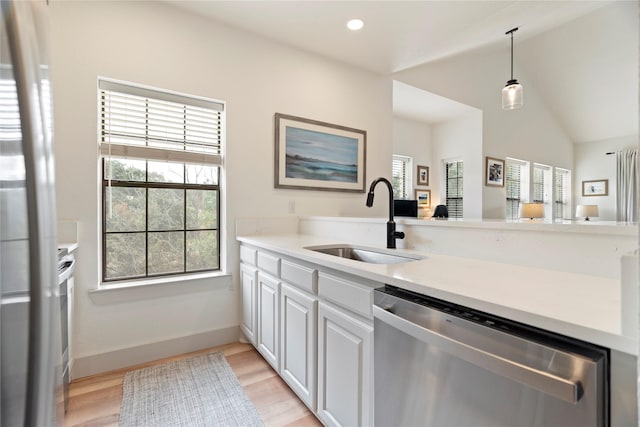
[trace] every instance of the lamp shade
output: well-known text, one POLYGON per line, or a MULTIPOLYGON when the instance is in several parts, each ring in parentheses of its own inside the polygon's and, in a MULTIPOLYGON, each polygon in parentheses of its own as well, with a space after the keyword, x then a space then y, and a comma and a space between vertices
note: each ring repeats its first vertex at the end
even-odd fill
POLYGON ((504 33, 511 36, 511 66, 510 70, 511 72, 510 77, 502 91, 502 108, 506 110, 511 110, 519 108, 523 106, 523 87, 513 76, 513 34, 519 29, 516 27, 504 33))
POLYGON ((520 207, 520 218, 527 218, 531 219, 538 218, 544 218, 544 205, 541 203, 522 203, 520 207))
POLYGON ((515 109, 519 108, 523 106, 523 86, 515 80, 509 80, 506 85, 502 90, 502 108, 508 110, 515 109))
POLYGON ((577 205, 576 210, 576 217, 584 217, 585 221, 589 221, 589 217, 598 217, 599 215, 598 206, 596 205, 577 205))

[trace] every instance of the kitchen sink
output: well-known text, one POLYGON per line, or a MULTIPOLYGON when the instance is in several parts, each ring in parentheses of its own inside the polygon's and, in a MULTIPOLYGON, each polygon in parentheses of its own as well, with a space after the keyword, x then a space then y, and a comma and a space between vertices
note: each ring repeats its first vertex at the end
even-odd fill
POLYGON ((380 249, 370 248, 348 245, 327 245, 321 246, 306 247, 305 249, 338 257, 348 259, 369 263, 380 264, 390 264, 401 263, 424 259, 425 257, 419 255, 394 253, 390 251, 385 251, 380 249))

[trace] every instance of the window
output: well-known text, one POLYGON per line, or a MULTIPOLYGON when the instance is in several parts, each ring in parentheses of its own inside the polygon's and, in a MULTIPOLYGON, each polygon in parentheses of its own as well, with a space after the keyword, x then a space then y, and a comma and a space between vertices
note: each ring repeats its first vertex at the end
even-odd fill
POLYGON ((411 199, 410 190, 411 192, 411 181, 412 159, 409 157, 398 155, 392 155, 392 184, 394 192, 394 199, 411 199))
POLYGON ((505 218, 514 220, 519 219, 519 212, 521 203, 528 198, 528 185, 529 181, 528 177, 529 163, 524 161, 510 158, 506 158, 505 165, 505 181, 506 205, 505 218))
POLYGON ((552 177, 551 173, 552 169, 550 166, 534 163, 533 168, 532 197, 532 202, 537 203, 542 203, 545 205, 544 210, 545 210, 544 217, 549 218, 551 214, 550 206, 552 187, 552 177))
POLYGON ((568 170, 560 168, 555 168, 554 173, 554 195, 553 216, 554 220, 570 219, 572 218, 571 205, 571 172, 568 170))
POLYGON ((103 282, 219 270, 220 266, 220 195, 221 151, 224 129, 224 104, 203 98, 192 97, 103 80, 99 80, 100 135, 100 148, 102 156, 102 228, 103 282))
POLYGON ((452 161, 450 162, 445 162, 445 186, 446 204, 448 212, 450 218, 463 218, 463 161, 452 161))

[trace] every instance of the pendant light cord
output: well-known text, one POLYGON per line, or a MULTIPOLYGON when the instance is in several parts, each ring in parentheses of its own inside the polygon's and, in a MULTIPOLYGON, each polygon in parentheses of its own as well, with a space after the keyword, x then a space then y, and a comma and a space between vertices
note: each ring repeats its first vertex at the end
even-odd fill
POLYGON ((510 80, 513 80, 513 32, 511 32, 511 68, 511 75, 510 80))
POLYGON ((511 38, 511 74, 510 81, 513 81, 513 33, 518 30, 518 27, 516 27, 506 32, 505 34, 510 34, 511 38))

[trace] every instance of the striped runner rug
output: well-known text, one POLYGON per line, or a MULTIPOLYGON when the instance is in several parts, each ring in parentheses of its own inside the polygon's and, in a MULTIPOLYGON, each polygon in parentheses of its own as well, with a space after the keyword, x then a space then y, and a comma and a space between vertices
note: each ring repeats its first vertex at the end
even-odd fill
POLYGON ((254 406, 248 398, 238 380, 221 352, 214 352, 187 359, 145 368, 127 373, 123 383, 123 395, 119 423, 119 427, 175 427, 222 426, 226 427, 239 426, 264 426, 254 406))

